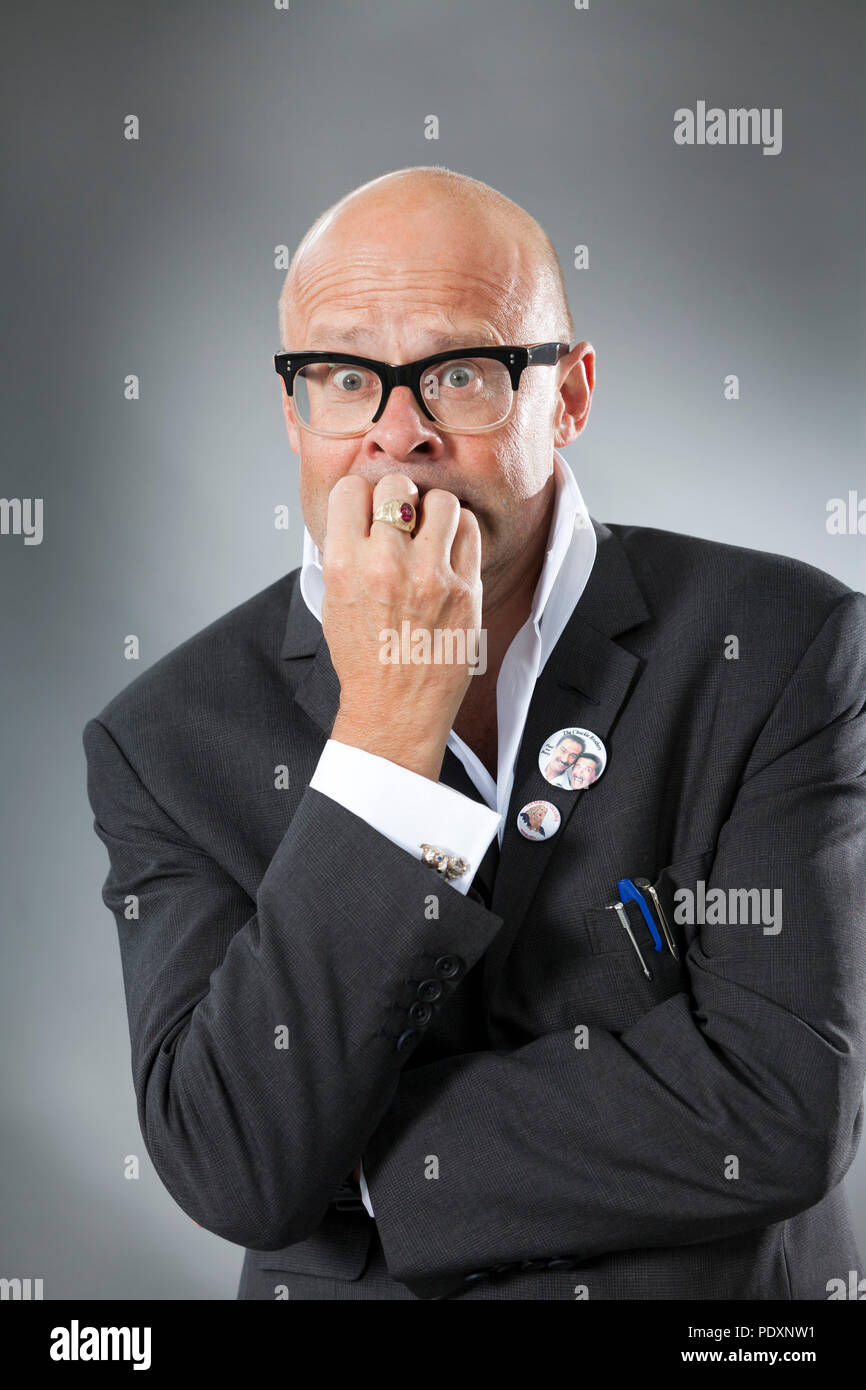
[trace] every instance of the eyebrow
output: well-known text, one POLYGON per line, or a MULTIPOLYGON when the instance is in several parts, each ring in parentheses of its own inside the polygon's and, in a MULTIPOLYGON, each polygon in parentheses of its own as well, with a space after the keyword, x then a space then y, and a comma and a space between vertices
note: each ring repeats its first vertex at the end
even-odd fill
MULTIPOLYGON (((315 327, 310 336, 312 341, 318 341, 327 345, 321 348, 309 347, 309 351, 330 350, 330 346, 356 346, 361 339, 372 337, 371 331, 361 325, 338 328, 327 326, 315 327)), ((462 348, 468 346, 500 346, 492 337, 489 331, 477 329, 461 336, 451 332, 440 333, 431 337, 427 355, 452 348, 462 348)))

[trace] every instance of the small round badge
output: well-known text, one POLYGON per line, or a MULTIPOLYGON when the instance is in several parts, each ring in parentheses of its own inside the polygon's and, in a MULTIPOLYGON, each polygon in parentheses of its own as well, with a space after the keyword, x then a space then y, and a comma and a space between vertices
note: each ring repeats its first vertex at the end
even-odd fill
POLYGON ((539 756, 539 767, 546 781, 554 786, 573 791, 583 790, 593 785, 601 775, 606 764, 606 750, 601 740, 590 730, 576 726, 559 730, 548 738, 541 748, 539 756))
POLYGON ((558 830, 561 820, 560 812, 553 804, 543 800, 527 803, 517 815, 517 826, 521 834, 528 839, 536 841, 550 838, 558 830))

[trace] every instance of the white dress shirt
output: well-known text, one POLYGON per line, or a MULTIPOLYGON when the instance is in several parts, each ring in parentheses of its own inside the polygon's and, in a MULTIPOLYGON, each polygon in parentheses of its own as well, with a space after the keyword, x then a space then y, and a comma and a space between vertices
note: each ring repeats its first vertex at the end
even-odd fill
MULTIPOLYGON (((465 894, 495 833, 501 845, 518 752, 535 683, 585 588, 596 555, 596 536, 578 485, 566 460, 554 450, 555 500, 546 555, 534 594, 529 617, 513 639, 502 662, 496 685, 498 743, 497 780, 452 728, 446 744, 460 760, 486 805, 386 759, 331 739, 327 741, 309 785, 332 798, 420 860, 422 842, 444 846, 467 861, 469 868, 450 885, 465 894)), ((300 586, 306 606, 320 623, 324 589, 320 553, 305 526, 300 586)), ((361 1169, 361 1196, 370 1215, 374 1216, 368 1189, 361 1169)))

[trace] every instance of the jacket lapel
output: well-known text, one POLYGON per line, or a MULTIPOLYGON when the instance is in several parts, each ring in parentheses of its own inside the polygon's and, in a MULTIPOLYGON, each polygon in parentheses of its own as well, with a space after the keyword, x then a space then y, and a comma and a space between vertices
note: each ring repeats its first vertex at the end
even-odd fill
POLYGON ((536 682, 517 759, 491 907, 505 922, 485 955, 483 998, 486 1013, 509 953, 541 879, 562 840, 565 827, 573 816, 591 816, 592 789, 577 793, 548 784, 539 769, 539 750, 551 735, 564 727, 579 726, 593 731, 609 749, 608 738, 619 713, 636 680, 640 660, 611 639, 651 617, 620 542, 606 526, 593 520, 597 541, 596 558, 586 588, 536 682), (529 841, 517 829, 517 817, 522 807, 534 800, 548 800, 560 811, 561 825, 548 840, 529 841))
POLYGON ((294 689, 294 699, 328 738, 339 708, 340 682, 332 663, 321 624, 309 610, 302 596, 299 575, 292 590, 287 623, 280 657, 288 662, 314 658, 294 689))

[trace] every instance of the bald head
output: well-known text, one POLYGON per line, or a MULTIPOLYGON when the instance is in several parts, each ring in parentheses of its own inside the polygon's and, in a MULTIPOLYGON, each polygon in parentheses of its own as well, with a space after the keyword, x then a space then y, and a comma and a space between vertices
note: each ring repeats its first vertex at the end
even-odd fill
MULTIPOLYGON (((427 325, 438 318, 445 336, 467 316, 459 311, 472 304, 479 329, 493 342, 574 341, 574 331, 560 263, 548 235, 524 209, 487 184, 447 169, 421 166, 388 173, 351 191, 317 218, 295 251, 279 300, 280 337, 284 349, 337 345, 330 328, 342 326, 356 333, 360 322, 375 336, 377 311, 411 317, 412 305, 423 304, 427 325), (322 342, 309 339, 318 328, 322 342)), ((352 345, 361 354, 369 352, 359 337, 352 345)))

